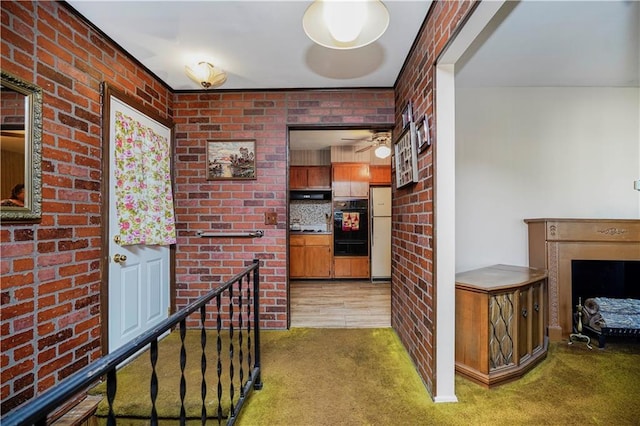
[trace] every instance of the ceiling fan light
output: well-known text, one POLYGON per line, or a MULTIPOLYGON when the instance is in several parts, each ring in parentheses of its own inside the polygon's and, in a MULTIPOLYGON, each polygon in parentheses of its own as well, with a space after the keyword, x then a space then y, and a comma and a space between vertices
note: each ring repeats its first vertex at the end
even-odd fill
POLYGON ((191 66, 185 66, 185 72, 192 80, 206 89, 211 89, 219 87, 226 82, 227 76, 224 71, 208 62, 199 62, 198 64, 191 66))
POLYGON ((375 149, 374 154, 379 158, 387 158, 391 153, 391 149, 386 145, 380 145, 375 149))
POLYGON ((303 17, 303 28, 308 37, 317 44, 332 49, 354 49, 363 47, 376 41, 386 30, 389 24, 389 14, 385 5, 379 0, 354 0, 350 1, 330 0, 315 0, 307 9, 303 17), (337 27, 329 27, 326 17, 334 14, 324 9, 346 7, 353 8, 356 12, 351 11, 348 15, 344 12, 338 14, 356 34, 340 35, 337 27), (358 20, 362 20, 362 25, 358 24, 358 20), (359 7, 363 10, 358 13, 359 7))

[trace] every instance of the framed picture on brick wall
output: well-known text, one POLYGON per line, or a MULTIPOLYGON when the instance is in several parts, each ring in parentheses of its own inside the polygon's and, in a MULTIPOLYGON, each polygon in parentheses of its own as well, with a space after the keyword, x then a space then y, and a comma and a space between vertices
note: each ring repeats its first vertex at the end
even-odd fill
POLYGON ((416 135, 417 142, 418 152, 421 153, 431 146, 431 142, 430 131, 429 126, 428 117, 425 113, 425 115, 422 119, 418 121, 416 135))
POLYGON ((206 153, 207 173, 207 180, 247 180, 256 179, 256 167, 255 140, 208 140, 206 153))
POLYGON ((396 177, 396 189, 418 181, 417 147, 416 144, 416 131, 414 122, 407 127, 396 142, 394 148, 395 167, 396 177))
POLYGON ((406 129, 412 122, 413 124, 413 109, 411 101, 409 101, 403 110, 401 118, 402 118, 402 125, 403 129, 406 129))

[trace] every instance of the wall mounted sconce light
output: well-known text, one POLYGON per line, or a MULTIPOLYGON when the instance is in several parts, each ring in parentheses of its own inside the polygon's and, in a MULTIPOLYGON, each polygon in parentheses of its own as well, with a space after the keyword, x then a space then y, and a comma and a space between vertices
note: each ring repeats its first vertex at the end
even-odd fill
POLYGON ((206 89, 211 89, 219 87, 226 82, 227 76, 224 71, 208 62, 199 62, 198 64, 191 66, 185 66, 185 72, 190 78, 201 86, 206 89))
POLYGON ((317 44, 332 49, 356 49, 375 42, 386 30, 389 24, 389 14, 385 5, 379 0, 315 0, 307 9, 303 17, 303 28, 308 37, 317 44))

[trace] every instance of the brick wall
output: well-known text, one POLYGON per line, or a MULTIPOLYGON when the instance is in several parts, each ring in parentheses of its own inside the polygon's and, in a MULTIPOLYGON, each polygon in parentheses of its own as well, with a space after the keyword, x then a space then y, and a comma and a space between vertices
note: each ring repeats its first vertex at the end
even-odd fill
MULTIPOLYGON (((432 395, 435 388, 435 318, 433 222, 433 147, 418 155, 419 182, 394 191, 392 243, 392 256, 394 267, 392 273, 392 324, 413 360, 432 395)), ((437 145, 437 132, 434 120, 434 96, 435 60, 464 16, 471 8, 473 1, 438 1, 433 3, 432 7, 395 87, 396 124, 401 122, 400 114, 410 100, 414 108, 414 119, 419 120, 427 113, 431 127, 432 142, 437 145)), ((400 130, 399 125, 395 130, 396 135, 400 130)), ((451 306, 438 309, 454 309, 451 306)))
POLYGON ((62 3, 44 1, 1 1, 2 38, 2 70, 43 87, 43 145, 42 154, 43 216, 40 224, 4 224, 0 227, 1 255, 1 356, 1 411, 5 412, 55 384, 62 379, 100 356, 100 314, 99 295, 100 281, 102 145, 100 83, 105 80, 137 98, 164 117, 170 116, 171 93, 98 33, 77 19, 62 3))
POLYGON ((102 148, 100 82, 105 81, 133 96, 162 116, 176 119, 176 209, 179 234, 176 258, 178 308, 210 287, 212 281, 223 281, 255 257, 261 259, 263 327, 286 327, 286 201, 287 125, 391 124, 394 112, 393 90, 254 92, 191 94, 171 92, 124 55, 112 42, 78 19, 63 3, 2 1, 2 69, 43 88, 43 216, 40 224, 1 224, 2 257, 1 261, 1 392, 3 413, 45 390, 100 356, 100 283, 102 148), (257 179, 250 181, 206 181, 204 145, 207 139, 255 138, 257 149, 257 179), (265 237, 259 240, 205 240, 194 235, 200 229, 265 230, 265 237), (265 211, 278 212, 278 226, 264 226, 265 211))
MULTIPOLYGON (((100 355, 100 335, 101 159, 102 146, 100 84, 104 79, 176 123, 176 209, 179 234, 176 262, 177 305, 181 306, 209 288, 210 282, 224 280, 254 257, 261 258, 263 326, 277 328, 286 326, 286 205, 287 125, 386 124, 400 121, 399 114, 409 98, 414 103, 417 117, 432 110, 433 70, 430 65, 472 3, 468 2, 435 2, 425 28, 394 90, 184 93, 172 94, 97 32, 74 17, 63 3, 2 1, 2 69, 41 86, 44 92, 43 167, 43 216, 41 224, 14 225, 4 224, 0 227, 2 288, 1 352, 1 390, 3 413, 46 389, 100 355), (205 175, 205 143, 209 139, 256 139, 258 176, 254 181, 207 181, 205 175), (196 237, 194 232, 207 229, 266 230, 261 240, 209 240, 196 237), (263 225, 265 211, 278 213, 278 226, 263 225)), ((392 322, 430 389, 434 386, 433 334, 432 159, 430 150, 419 157, 420 183, 396 192, 394 198, 392 322)))
POLYGON ((388 124, 394 122, 393 90, 376 90, 318 91, 216 92, 207 94, 176 93, 174 105, 174 118, 176 134, 176 215, 178 230, 176 269, 177 305, 182 306, 209 290, 212 282, 220 282, 237 272, 254 257, 261 260, 261 290, 262 328, 284 328, 287 324, 286 252, 287 126, 375 124, 388 124), (206 141, 216 139, 252 139, 256 140, 257 180, 237 181, 206 181, 206 141), (256 229, 265 230, 265 237, 258 239, 212 239, 196 237, 196 231, 247 231, 256 229), (277 212, 278 225, 264 225, 264 212, 277 212))

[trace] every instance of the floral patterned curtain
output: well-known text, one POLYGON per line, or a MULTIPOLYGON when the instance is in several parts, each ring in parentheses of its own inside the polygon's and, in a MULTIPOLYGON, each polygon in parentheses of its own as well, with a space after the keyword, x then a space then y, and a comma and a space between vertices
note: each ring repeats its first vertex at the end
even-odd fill
POLYGON ((115 169, 116 187, 115 191, 116 207, 121 245, 143 244, 148 245, 168 245, 176 242, 176 237, 172 190, 171 185, 169 140, 134 119, 116 111, 115 130, 115 169))

